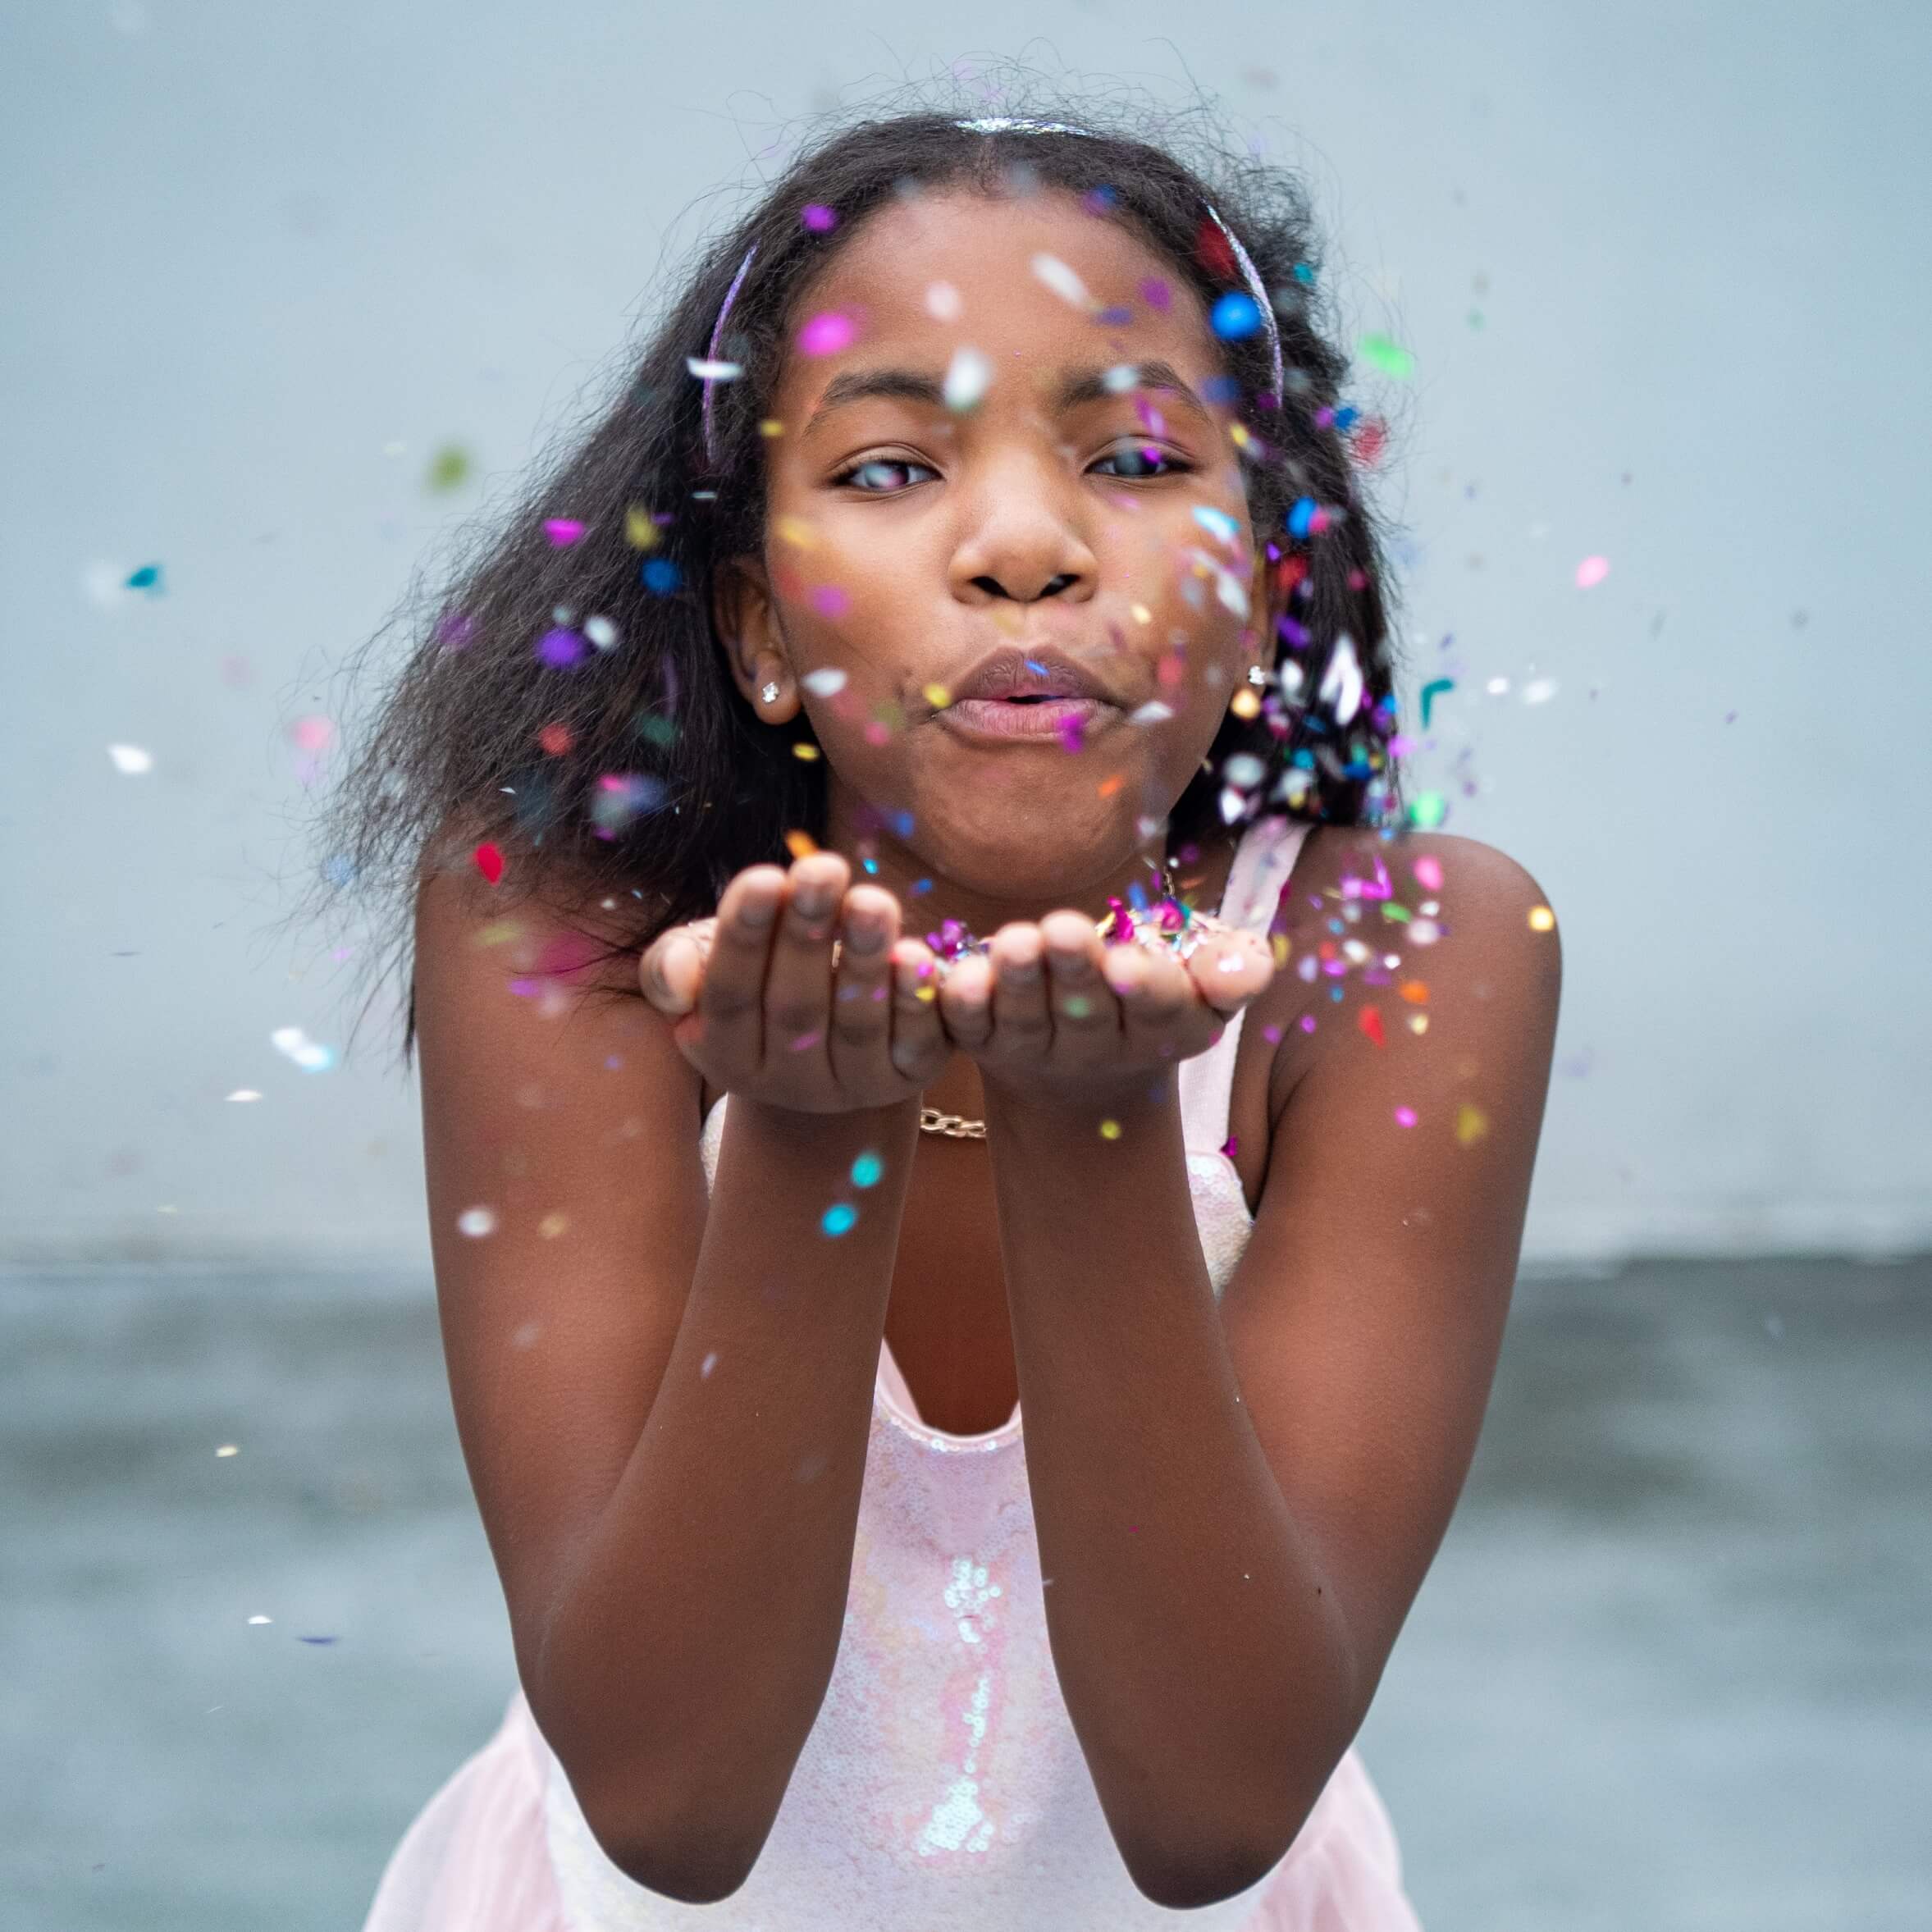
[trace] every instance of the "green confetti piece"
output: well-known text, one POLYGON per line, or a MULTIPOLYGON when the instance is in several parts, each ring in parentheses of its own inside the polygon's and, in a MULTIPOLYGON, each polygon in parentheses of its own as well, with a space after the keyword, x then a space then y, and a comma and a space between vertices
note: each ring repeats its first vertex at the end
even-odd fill
POLYGON ((1371 332, 1359 338, 1358 350, 1363 358, 1386 373, 1400 378, 1407 378, 1413 373, 1414 363, 1414 355, 1388 336, 1371 332))
POLYGON ((1410 806, 1409 814, 1411 824, 1421 829, 1431 829, 1441 824, 1446 813, 1446 802, 1441 792, 1432 791, 1419 794, 1410 806))
POLYGON ((1445 678, 1432 680, 1423 686, 1419 695, 1421 719, 1424 730, 1429 727, 1433 701, 1436 696, 1448 693, 1455 688, 1454 680, 1445 678))
POLYGON ((459 486, 469 477, 473 465, 470 454, 459 445, 448 445, 437 450, 432 459, 425 478, 425 486, 432 491, 445 492, 459 486))

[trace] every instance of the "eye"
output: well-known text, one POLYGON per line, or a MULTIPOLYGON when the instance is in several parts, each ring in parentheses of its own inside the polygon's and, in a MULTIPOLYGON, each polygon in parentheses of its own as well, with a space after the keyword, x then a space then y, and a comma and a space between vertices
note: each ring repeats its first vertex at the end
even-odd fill
POLYGON ((1123 464, 1128 467, 1111 473, 1123 480, 1146 479, 1190 472, 1193 467, 1151 443, 1135 443, 1123 445, 1098 460, 1094 468, 1097 473, 1108 473, 1100 466, 1108 464, 1123 464))
POLYGON ((905 459, 868 459, 834 478, 836 486, 854 485, 863 494, 896 494, 911 485, 913 478, 902 473, 920 473, 931 477, 938 473, 923 464, 905 459), (899 488, 893 487, 897 480, 899 488))

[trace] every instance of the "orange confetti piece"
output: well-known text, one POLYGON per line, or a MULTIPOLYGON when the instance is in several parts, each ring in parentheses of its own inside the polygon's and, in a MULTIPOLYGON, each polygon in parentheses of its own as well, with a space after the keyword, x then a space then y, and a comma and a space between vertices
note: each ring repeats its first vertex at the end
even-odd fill
POLYGON ((1382 1021, 1378 1008, 1372 1004, 1361 1008, 1357 1021, 1360 1030, 1377 1048, 1382 1048, 1386 1044, 1382 1021))
POLYGON ((1487 1117, 1480 1108, 1465 1102, 1459 1109, 1456 1122, 1456 1136, 1459 1144, 1467 1148, 1482 1137, 1488 1131, 1487 1117))
POLYGON ((1426 1004, 1429 997, 1427 983, 1418 980, 1403 982, 1399 989, 1400 996, 1404 1000, 1414 1004, 1426 1004))
POLYGON ((784 842, 793 859, 802 859, 816 852, 820 849, 809 834, 803 830, 796 829, 785 833, 784 842))
POLYGON ((475 847, 473 856, 477 868, 492 885, 499 882, 505 870, 505 856, 494 842, 486 842, 475 847))
POLYGON ((575 741, 568 726, 561 723, 552 723, 541 728, 538 734, 539 745, 549 755, 560 756, 569 752, 575 741))
POLYGON ((1099 783, 1097 788, 1098 794, 1102 797, 1112 797, 1120 789, 1124 783, 1124 774, 1116 773, 1099 783))

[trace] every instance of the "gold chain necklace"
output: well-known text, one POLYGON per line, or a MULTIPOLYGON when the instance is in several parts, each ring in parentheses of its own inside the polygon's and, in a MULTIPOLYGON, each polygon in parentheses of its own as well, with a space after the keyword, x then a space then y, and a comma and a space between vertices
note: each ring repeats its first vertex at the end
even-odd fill
POLYGON ((928 1106, 921 1105, 920 1126, 921 1131, 939 1134, 948 1137, 985 1140, 986 1125, 983 1120, 971 1120, 928 1106))

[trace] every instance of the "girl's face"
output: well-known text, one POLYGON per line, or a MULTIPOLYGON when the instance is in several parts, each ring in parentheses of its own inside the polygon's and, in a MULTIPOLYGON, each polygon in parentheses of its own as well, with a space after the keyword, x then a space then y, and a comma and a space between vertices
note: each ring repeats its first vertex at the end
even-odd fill
POLYGON ((1014 199, 937 194, 882 209, 840 253, 802 302, 773 413, 783 431, 768 441, 769 510, 765 551, 728 579, 719 618, 747 698, 775 678, 782 695, 758 714, 781 719, 802 702, 829 764, 833 824, 877 829, 966 890, 1016 899, 1050 892, 1074 870, 1095 876, 1139 853, 1199 768, 1250 664, 1268 661, 1264 560, 1255 557, 1229 406, 1211 399, 1225 374, 1202 303, 1172 268, 1121 227, 1062 192, 1014 199), (1103 697, 1084 711, 969 702, 956 694, 993 660, 1001 693, 1046 685, 1063 664, 1085 674, 1103 697))

